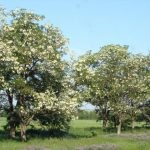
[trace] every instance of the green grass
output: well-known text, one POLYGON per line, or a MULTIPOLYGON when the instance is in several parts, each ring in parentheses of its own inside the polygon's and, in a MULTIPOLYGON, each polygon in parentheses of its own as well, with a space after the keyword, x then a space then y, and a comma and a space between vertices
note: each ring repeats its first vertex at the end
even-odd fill
POLYGON ((72 150, 76 147, 86 146, 95 144, 108 143, 112 143, 117 145, 119 150, 149 150, 150 146, 150 144, 148 141, 144 141, 131 139, 122 138, 115 136, 111 137, 102 135, 96 137, 90 138, 68 139, 59 139, 55 138, 51 139, 35 139, 31 140, 26 143, 23 143, 10 140, 7 140, 0 142, 1 147, 0 149, 3 150, 17 150, 34 147, 39 147, 48 148, 52 150, 72 150))
POLYGON ((0 130, 2 130, 4 125, 6 124, 6 118, 4 117, 0 117, 0 130))
MULTIPOLYGON (((49 137, 45 138, 39 137, 31 138, 25 143, 8 139, 0 139, 0 150, 44 150, 44 148, 48 150, 48 149, 53 150, 75 150, 75 148, 79 147, 83 147, 92 145, 105 144, 115 144, 118 148, 118 150, 149 150, 150 148, 150 139, 144 139, 132 138, 129 134, 129 137, 127 131, 125 134, 128 136, 118 136, 115 134, 110 134, 103 132, 101 128, 100 129, 101 123, 97 122, 93 120, 76 120, 71 122, 70 136, 67 136, 63 138, 51 138, 49 137)), ((0 126, 6 125, 5 124, 6 120, 4 119, 6 118, 0 118, 0 126)), ((142 135, 142 131, 146 131, 146 135, 150 135, 149 131, 145 129, 140 131, 141 137, 142 135)), ((138 129, 134 135, 135 138, 138 133, 138 129)), ((1 130, 3 128, 1 127, 0 127, 1 130)))
POLYGON ((71 123, 71 127, 76 128, 83 128, 94 127, 98 127, 102 126, 102 123, 101 122, 97 122, 94 120, 73 120, 71 123))

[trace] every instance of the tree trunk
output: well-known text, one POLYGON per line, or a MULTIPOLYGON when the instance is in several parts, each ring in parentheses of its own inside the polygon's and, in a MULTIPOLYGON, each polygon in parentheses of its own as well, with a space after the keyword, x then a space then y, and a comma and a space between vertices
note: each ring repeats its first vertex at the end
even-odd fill
POLYGON ((119 121, 119 123, 117 127, 117 134, 120 135, 121 133, 121 127, 122 123, 120 118, 119 121))
POLYGON ((14 139, 16 136, 16 126, 15 125, 11 125, 10 128, 10 137, 14 139))
POLYGON ((135 127, 134 121, 133 117, 132 120, 131 125, 132 131, 133 131, 135 127))
POLYGON ((105 118, 103 118, 103 129, 106 129, 107 125, 107 119, 105 118))
POLYGON ((116 116, 113 116, 114 128, 117 128, 117 121, 115 117, 116 116))
POLYGON ((103 117, 102 115, 103 121, 103 129, 106 129, 107 128, 108 118, 109 112, 106 107, 105 107, 102 112, 103 117))
POLYGON ((10 139, 11 137, 12 139, 15 138, 16 130, 16 125, 15 121, 14 114, 12 111, 11 114, 10 112, 7 119, 9 128, 10 139))
POLYGON ((26 125, 23 123, 20 124, 21 136, 21 140, 25 142, 26 140, 27 142, 26 133, 26 125))

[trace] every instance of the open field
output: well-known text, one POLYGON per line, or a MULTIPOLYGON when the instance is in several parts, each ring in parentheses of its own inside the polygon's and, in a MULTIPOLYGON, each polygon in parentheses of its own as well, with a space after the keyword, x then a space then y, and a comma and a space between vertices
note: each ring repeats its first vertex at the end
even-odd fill
MULTIPOLYGON (((115 133, 103 132, 101 128, 101 124, 100 123, 93 120, 76 120, 71 122, 71 127, 69 133, 69 134, 64 137, 58 138, 46 137, 38 136, 38 130, 36 136, 34 137, 30 135, 29 138, 28 142, 24 143, 19 141, 15 141, 1 137, 3 136, 3 129, 2 127, 5 123, 5 118, 0 118, 0 150, 76 150, 85 150, 84 147, 89 147, 91 146, 96 148, 86 149, 87 150, 108 150, 106 149, 115 150, 149 150, 150 148, 150 131, 147 129, 140 128, 135 129, 135 133, 131 133, 131 131, 124 131, 122 135, 118 136, 115 133)), ((138 126, 141 124, 137 124, 138 126)))

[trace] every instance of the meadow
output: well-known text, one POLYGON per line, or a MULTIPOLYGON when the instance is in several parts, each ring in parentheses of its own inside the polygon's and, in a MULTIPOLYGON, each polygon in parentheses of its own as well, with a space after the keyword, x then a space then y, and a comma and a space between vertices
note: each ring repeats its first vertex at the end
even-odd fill
POLYGON ((136 127, 134 132, 131 132, 131 130, 123 131, 123 133, 119 136, 113 131, 107 130, 109 131, 102 131, 101 127, 101 123, 94 120, 75 120, 71 122, 70 126, 69 134, 64 135, 59 137, 52 137, 46 132, 45 131, 45 136, 41 136, 41 131, 37 130, 33 132, 30 128, 29 132, 32 132, 29 134, 28 141, 26 142, 21 142, 18 140, 12 140, 5 137, 6 135, 4 134, 3 127, 6 123, 6 119, 1 117, 0 120, 0 150, 110 150, 149 150, 150 148, 150 132, 148 128, 146 128, 142 127, 143 123, 138 123, 137 122, 136 127))

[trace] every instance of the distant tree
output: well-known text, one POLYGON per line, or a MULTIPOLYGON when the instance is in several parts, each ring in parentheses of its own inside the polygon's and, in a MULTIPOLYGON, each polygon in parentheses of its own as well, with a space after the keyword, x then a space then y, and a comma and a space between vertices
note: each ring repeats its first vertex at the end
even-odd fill
POLYGON ((83 110, 79 109, 77 115, 78 115, 78 119, 82 119, 81 120, 83 119, 84 120, 96 120, 97 118, 97 116, 94 110, 83 110))

